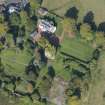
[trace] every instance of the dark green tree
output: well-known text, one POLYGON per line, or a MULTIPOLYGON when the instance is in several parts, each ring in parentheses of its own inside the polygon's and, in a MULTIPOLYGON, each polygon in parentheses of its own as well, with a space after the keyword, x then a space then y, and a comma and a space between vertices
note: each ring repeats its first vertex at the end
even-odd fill
POLYGON ((3 72, 4 70, 4 64, 3 66, 2 62, 0 57, 0 72, 3 72))
POLYGON ((14 12, 14 13, 11 14, 9 18, 10 25, 13 26, 20 26, 21 21, 19 20, 21 20, 19 14, 18 14, 14 12))

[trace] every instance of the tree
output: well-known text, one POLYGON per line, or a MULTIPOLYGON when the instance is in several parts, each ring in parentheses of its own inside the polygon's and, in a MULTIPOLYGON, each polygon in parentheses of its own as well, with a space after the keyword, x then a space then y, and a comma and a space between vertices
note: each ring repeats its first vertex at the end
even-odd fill
POLYGON ((25 71, 27 75, 32 75, 30 76, 34 75, 34 78, 37 78, 39 76, 39 72, 40 72, 39 66, 36 65, 36 67, 33 63, 32 65, 29 65, 27 66, 25 71))
POLYGON ((22 10, 20 13, 21 23, 23 25, 27 25, 27 21, 29 18, 26 11, 22 10))
POLYGON ((24 96, 25 97, 21 97, 19 100, 18 104, 16 103, 18 105, 33 105, 32 100, 31 101, 29 96, 24 96))
POLYGON ((4 15, 2 14, 0 14, 0 23, 3 23, 4 21, 4 15))
POLYGON ((45 56, 49 59, 53 59, 51 60, 55 59, 56 49, 53 47, 55 46, 53 46, 49 43, 48 43, 45 48, 45 56))
POLYGON ((27 12, 25 11, 21 11, 20 14, 21 21, 21 25, 25 28, 26 34, 28 34, 29 35, 34 29, 35 31, 36 25, 36 21, 37 23, 36 19, 32 19, 29 17, 28 16, 27 12))
POLYGON ((64 63, 64 68, 68 70, 78 69, 79 68, 79 64, 74 61, 70 60, 66 61, 64 63))
POLYGON ((4 47, 2 43, 0 41, 0 54, 1 52, 4 47))
POLYGON ((25 24, 26 34, 30 35, 29 34, 34 30, 35 30, 36 26, 36 21, 31 19, 28 19, 27 22, 26 26, 25 24))
POLYGON ((48 40, 44 37, 41 37, 39 41, 38 40, 38 45, 44 49, 45 51, 45 56, 49 59, 55 59, 55 56, 56 50, 53 45, 50 44, 48 40))
POLYGON ((4 64, 3 66, 2 62, 0 57, 0 72, 3 72, 4 70, 4 64))
POLYGON ((45 48, 48 43, 49 43, 47 39, 45 37, 41 37, 38 41, 38 45, 43 48, 45 48))
POLYGON ((51 66, 49 66, 48 69, 48 75, 53 79, 55 76, 55 71, 53 67, 51 66))
POLYGON ((64 35, 66 33, 68 33, 68 35, 73 36, 75 35, 76 29, 76 23, 75 19, 68 18, 64 18, 62 22, 63 30, 64 35))
POLYGON ((28 93, 32 93, 33 91, 33 85, 30 83, 28 83, 27 86, 27 91, 28 93))
POLYGON ((33 10, 37 9, 40 5, 37 0, 29 0, 30 5, 33 10))
POLYGON ((14 92, 15 85, 13 83, 9 83, 5 85, 5 89, 6 89, 10 92, 14 92))
MULTIPOLYGON (((31 95, 33 102, 33 103, 37 101, 36 100, 40 100, 41 98, 40 94, 38 90, 39 89, 34 89, 34 94, 31 95)), ((40 101, 38 101, 38 102, 39 102, 40 101)))
POLYGON ((51 88, 51 82, 47 76, 43 76, 37 85, 38 87, 39 92, 42 97, 47 97, 49 93, 49 89, 51 88))
POLYGON ((20 22, 21 23, 19 14, 18 14, 14 12, 14 13, 11 14, 9 18, 10 24, 12 26, 20 26, 20 22))
POLYGON ((80 105, 80 100, 75 96, 73 96, 69 98, 68 103, 67 105, 80 105))
POLYGON ((25 26, 23 26, 19 28, 18 33, 18 37, 24 37, 25 35, 25 26))
POLYGON ((36 0, 29 0, 29 5, 27 9, 27 10, 29 17, 31 17, 35 16, 35 12, 37 12, 34 10, 38 9, 38 8, 40 5, 38 1, 36 0))
POLYGON ((95 39, 95 43, 97 47, 102 46, 104 46, 105 44, 105 40, 104 33, 102 32, 96 32, 95 39))
POLYGON ((92 41, 94 37, 93 34, 92 29, 91 31, 91 26, 89 24, 85 23, 80 26, 80 31, 81 37, 87 41, 92 41))
POLYGON ((0 23, 0 35, 5 35, 8 29, 7 25, 2 23, 0 23))
POLYGON ((99 49, 95 49, 97 50, 94 50, 93 55, 93 59, 98 60, 100 56, 100 52, 99 49))

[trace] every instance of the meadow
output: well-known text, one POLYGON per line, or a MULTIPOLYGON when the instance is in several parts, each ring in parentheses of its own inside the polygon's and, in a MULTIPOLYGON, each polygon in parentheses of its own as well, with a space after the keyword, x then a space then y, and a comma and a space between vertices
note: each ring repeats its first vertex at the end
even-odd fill
POLYGON ((21 51, 18 49, 20 51, 16 51, 16 49, 6 49, 2 51, 1 56, 3 64, 4 64, 6 69, 5 69, 8 74, 18 75, 22 75, 24 72, 25 68, 28 64, 31 59, 31 55, 26 51, 25 50, 21 51))
POLYGON ((75 7, 77 8, 79 13, 78 14, 78 21, 82 21, 84 17, 87 13, 91 11, 92 12, 94 16, 93 17, 95 21, 95 22, 97 25, 100 24, 100 23, 105 21, 105 0, 44 0, 42 6, 48 8, 48 10, 57 14, 63 17, 66 13, 68 9, 73 8, 71 7, 75 7))
POLYGON ((89 44, 84 42, 79 39, 75 39, 77 38, 73 39, 67 38, 66 35, 61 45, 61 51, 67 54, 75 57, 79 59, 84 61, 88 61, 92 58, 93 54, 94 48, 90 47, 92 46, 90 45, 89 44))

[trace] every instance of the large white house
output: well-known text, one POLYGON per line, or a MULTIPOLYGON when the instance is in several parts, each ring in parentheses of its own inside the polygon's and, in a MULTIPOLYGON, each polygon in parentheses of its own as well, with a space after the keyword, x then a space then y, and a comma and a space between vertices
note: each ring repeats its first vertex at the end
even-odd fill
POLYGON ((47 20, 41 19, 39 19, 38 22, 38 29, 42 32, 49 32, 54 33, 56 30, 56 26, 53 26, 55 25, 51 22, 47 20))
POLYGON ((8 11, 10 14, 14 12, 18 12, 18 8, 14 6, 10 6, 8 11))

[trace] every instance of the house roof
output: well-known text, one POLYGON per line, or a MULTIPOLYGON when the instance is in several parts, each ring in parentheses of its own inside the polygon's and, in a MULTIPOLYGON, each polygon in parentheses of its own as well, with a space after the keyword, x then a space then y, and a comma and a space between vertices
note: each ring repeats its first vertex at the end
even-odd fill
POLYGON ((23 0, 7 0, 6 3, 8 4, 15 3, 19 3, 23 0))
POLYGON ((47 15, 48 11, 46 8, 41 8, 43 7, 39 8, 37 12, 41 15, 44 15, 42 16, 47 15))
POLYGON ((42 32, 49 32, 54 33, 56 31, 56 27, 52 24, 53 23, 47 20, 41 19, 39 19, 38 22, 38 28, 40 28, 42 32))
POLYGON ((19 9, 13 6, 10 6, 8 11, 10 14, 14 12, 17 12, 17 9, 19 9))
POLYGON ((17 8, 24 7, 30 2, 27 0, 9 0, 5 2, 6 7, 7 6, 12 5, 19 7, 17 8))

